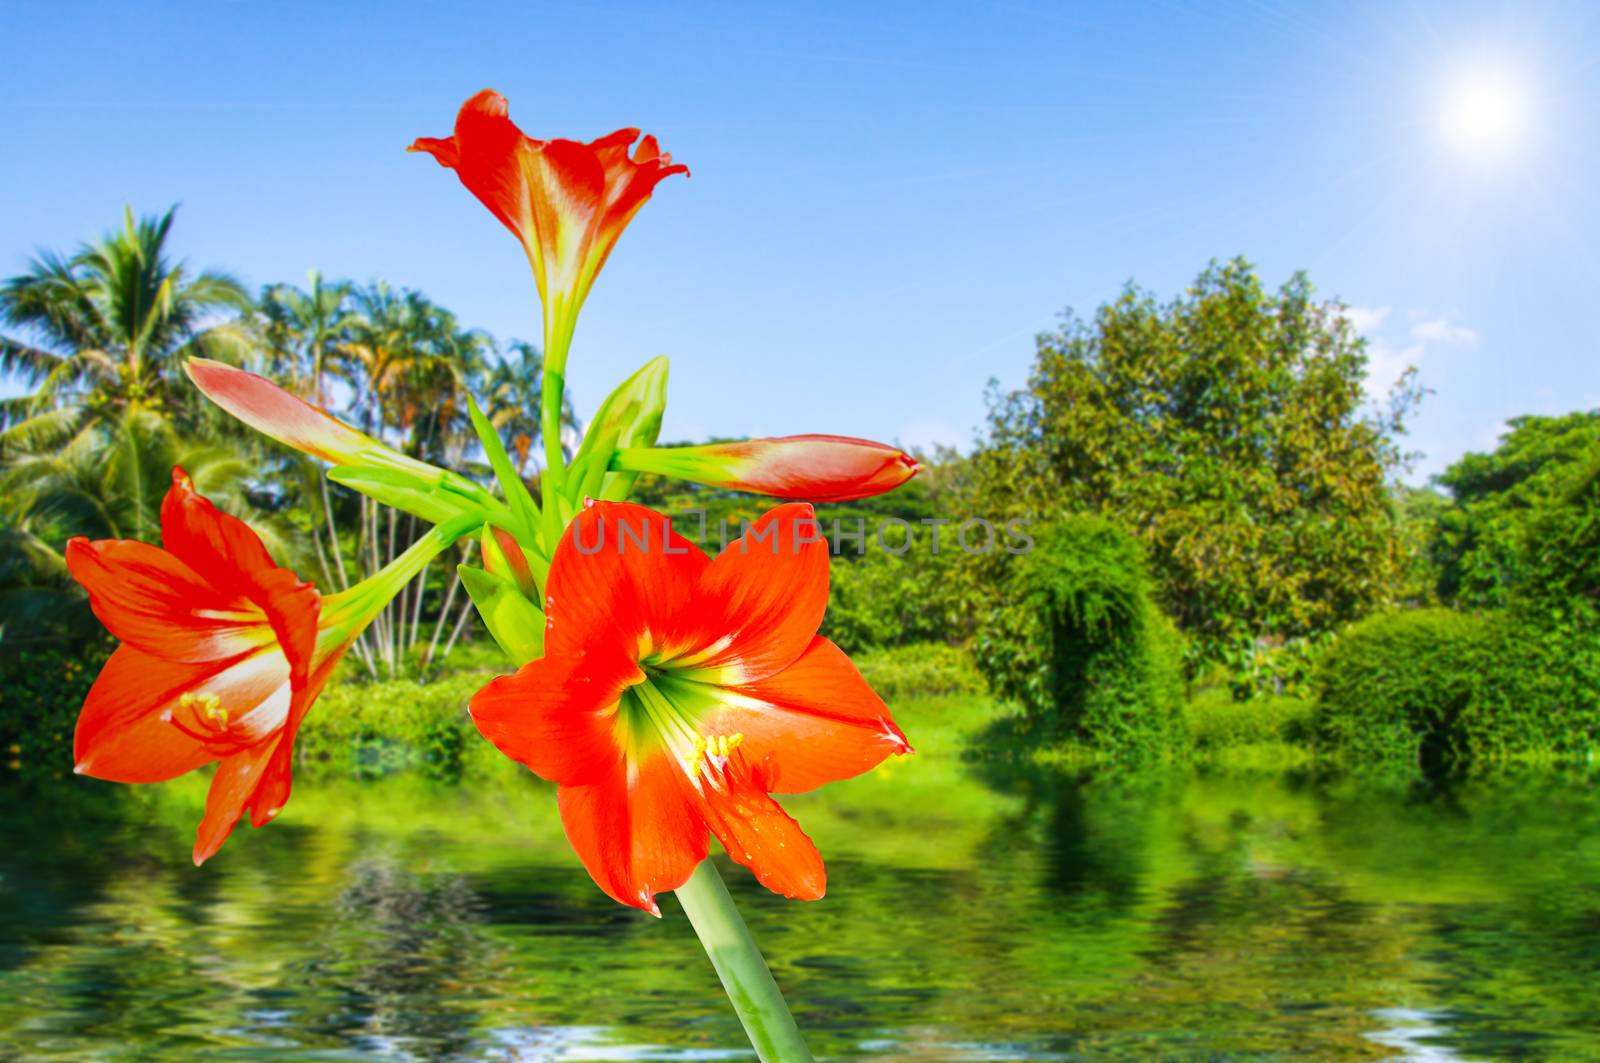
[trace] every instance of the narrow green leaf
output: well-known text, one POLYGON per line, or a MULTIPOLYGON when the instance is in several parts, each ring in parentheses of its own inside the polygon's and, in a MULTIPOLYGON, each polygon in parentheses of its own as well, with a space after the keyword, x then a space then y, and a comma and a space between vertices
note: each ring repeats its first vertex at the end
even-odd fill
POLYGON ((519 525, 517 531, 519 540, 525 543, 532 542, 540 525, 540 512, 530 493, 512 463, 497 432, 478 406, 475 400, 468 396, 468 407, 471 421, 512 513, 519 525))

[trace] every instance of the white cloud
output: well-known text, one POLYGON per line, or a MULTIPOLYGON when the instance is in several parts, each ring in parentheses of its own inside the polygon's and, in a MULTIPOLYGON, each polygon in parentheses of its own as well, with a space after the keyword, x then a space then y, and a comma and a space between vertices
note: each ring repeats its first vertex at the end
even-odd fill
POLYGON ((1479 337, 1475 330, 1465 326, 1454 324, 1446 317, 1418 321, 1411 329, 1411 337, 1421 343, 1437 343, 1445 345, 1473 349, 1478 345, 1479 337))
POLYGON ((1386 306, 1373 308, 1352 306, 1344 308, 1343 315, 1357 333, 1369 336, 1382 326, 1391 312, 1391 308, 1386 306))
MULTIPOLYGON (((1429 316, 1417 309, 1407 315, 1412 324, 1404 334, 1388 326, 1392 308, 1385 307, 1347 307, 1342 314, 1355 330, 1367 340, 1368 372, 1365 387, 1368 398, 1375 402, 1383 400, 1408 368, 1419 367, 1432 350, 1445 347, 1461 349, 1475 348, 1479 342, 1479 334, 1469 327, 1452 322, 1448 316, 1429 316)), ((1432 359, 1429 366, 1429 375, 1436 379, 1439 374, 1439 361, 1432 359)))

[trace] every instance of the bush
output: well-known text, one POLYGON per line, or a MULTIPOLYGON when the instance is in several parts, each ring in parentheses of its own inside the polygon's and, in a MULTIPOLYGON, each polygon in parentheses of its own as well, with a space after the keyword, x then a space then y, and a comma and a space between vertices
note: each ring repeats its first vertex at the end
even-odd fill
POLYGON ((1479 617, 1438 608, 1375 616, 1351 627, 1324 657, 1317 676, 1318 702, 1316 729, 1318 739, 1363 759, 1416 758, 1426 741, 1450 741, 1455 721, 1474 698, 1476 662, 1481 659, 1487 624, 1479 617))
POLYGON ((1545 622, 1586 632, 1600 628, 1600 449, 1596 449, 1595 456, 1564 482, 1563 489, 1538 510, 1530 521, 1522 552, 1523 581, 1513 595, 1514 608, 1527 615, 1530 623, 1545 622))
POLYGON ((491 749, 479 736, 466 711, 471 696, 493 677, 489 674, 457 672, 426 684, 408 680, 330 683, 306 717, 297 741, 297 755, 301 762, 324 765, 330 769, 366 776, 387 774, 396 770, 419 769, 436 778, 456 779, 461 774, 465 758, 479 745, 491 749))
POLYGON ((963 581, 959 578, 956 549, 942 542, 939 554, 932 553, 930 544, 914 540, 903 557, 874 543, 859 557, 837 556, 830 565, 830 603, 820 631, 850 653, 919 643, 947 641, 961 636, 963 619, 968 611, 962 595, 963 581))
POLYGON ((1053 739, 1082 743, 1093 748, 1129 752, 1163 752, 1175 745, 1182 731, 1182 638, 1154 603, 1151 585, 1139 543, 1104 519, 1078 515, 1036 530, 1034 551, 1014 558, 992 605, 980 617, 975 649, 978 666, 997 695, 1019 702, 1030 717, 1047 725, 1053 739))
POLYGON ((1315 707, 1313 702, 1300 698, 1263 696, 1244 701, 1235 700, 1227 689, 1217 689, 1199 696, 1185 706, 1185 718, 1192 748, 1200 753, 1235 747, 1273 743, 1306 744, 1311 738, 1315 707))
POLYGON ((966 649, 942 643, 925 643, 866 653, 856 658, 855 663, 879 696, 890 702, 910 697, 952 695, 975 695, 985 693, 985 683, 966 649))
POLYGON ((1324 658, 1318 674, 1317 738, 1331 746, 1365 760, 1405 760, 1417 763, 1463 763, 1587 754, 1600 728, 1600 647, 1567 629, 1540 627, 1512 612, 1478 616, 1441 609, 1375 616, 1352 627, 1324 658))
POLYGON ((97 640, 71 652, 60 649, 24 650, 0 656, 0 764, 0 779, 20 780, 26 784, 37 784, 69 778, 73 768, 73 735, 80 708, 110 650, 109 644, 97 640))
POLYGON ((1564 624, 1546 624, 1515 611, 1495 615, 1488 626, 1477 670, 1478 685, 1475 697, 1459 719, 1454 746, 1465 760, 1480 761, 1537 758, 1565 759, 1592 756, 1600 742, 1600 644, 1593 634, 1564 624))

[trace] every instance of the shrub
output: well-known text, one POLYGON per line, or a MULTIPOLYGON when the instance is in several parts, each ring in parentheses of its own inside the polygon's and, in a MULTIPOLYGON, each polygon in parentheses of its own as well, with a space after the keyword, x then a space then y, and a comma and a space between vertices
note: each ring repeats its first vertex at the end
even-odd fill
POLYGON ((98 640, 72 652, 59 649, 23 650, 0 657, 0 779, 20 780, 26 784, 37 784, 69 778, 73 767, 73 735, 79 710, 111 647, 98 640))
POLYGON ((1244 701, 1235 700, 1227 689, 1217 689, 1205 693, 1187 704, 1184 711, 1191 745, 1194 750, 1204 752, 1234 747, 1272 743, 1303 744, 1311 738, 1315 707, 1313 702, 1302 698, 1263 696, 1244 701))
POLYGON ((1351 627, 1325 657, 1318 674, 1317 738, 1364 761, 1401 759, 1421 763, 1459 763, 1583 754, 1593 747, 1600 724, 1600 646, 1568 629, 1541 627, 1512 611, 1479 616, 1440 609, 1376 616, 1351 627))
POLYGON ((1513 605, 1532 623, 1544 622, 1590 632, 1600 627, 1600 449, 1594 448, 1595 455, 1564 483, 1563 489, 1537 511, 1530 522, 1522 553, 1523 581, 1513 596, 1513 605))
POLYGON ((461 775, 464 758, 477 746, 490 747, 479 737, 467 713, 468 701, 493 676, 483 673, 453 673, 429 684, 406 680, 331 683, 306 718, 297 740, 297 755, 301 761, 359 775, 380 775, 403 769, 420 769, 432 777, 452 779, 461 775))
POLYGON ((943 543, 937 555, 926 542, 914 541, 902 557, 875 543, 860 557, 837 556, 830 565, 831 595, 821 631, 849 653, 926 642, 946 641, 960 636, 966 609, 955 548, 943 543))
POLYGON ((1585 757, 1600 746, 1600 644, 1593 634, 1564 623, 1548 624, 1515 610, 1496 615, 1488 625, 1477 670, 1478 686, 1474 698, 1460 717, 1454 745, 1465 759, 1479 761, 1515 759, 1585 757))
POLYGON ((1319 739, 1364 759, 1416 758, 1424 742, 1449 740, 1456 720, 1473 699, 1476 662, 1481 659, 1486 623, 1477 616, 1437 608, 1374 616, 1351 627, 1325 656, 1317 673, 1318 703, 1316 730, 1319 739))
POLYGON ((975 649, 978 666, 997 695, 1017 701, 1031 717, 1047 725, 1055 739, 1082 743, 1105 751, 1156 752, 1172 747, 1181 731, 1183 641, 1154 603, 1151 585, 1139 543, 1104 519, 1077 515, 1035 530, 1035 550, 1014 558, 995 599, 980 617, 975 649))
POLYGON ((924 643, 866 653, 858 657, 855 662, 863 675, 881 697, 890 702, 909 697, 949 695, 972 695, 984 693, 985 683, 966 649, 942 643, 924 643))

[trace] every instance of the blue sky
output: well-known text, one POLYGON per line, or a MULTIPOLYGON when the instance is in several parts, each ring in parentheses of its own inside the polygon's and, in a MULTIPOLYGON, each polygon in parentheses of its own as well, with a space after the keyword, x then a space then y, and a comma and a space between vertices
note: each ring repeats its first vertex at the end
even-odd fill
POLYGON ((1184 287, 1212 258, 1248 255, 1272 285, 1304 268, 1324 295, 1343 299, 1372 340, 1378 391, 1409 360, 1433 389, 1410 442, 1428 454, 1419 476, 1492 442, 1505 417, 1600 406, 1600 368, 1590 316, 1600 284, 1595 192, 1600 8, 1572 3, 951 4, 767 6, 299 3, 135 5, 60 1, 0 6, 0 272, 16 272, 35 247, 69 247, 116 222, 124 202, 146 212, 181 203, 176 247, 192 264, 226 266, 253 285, 323 273, 414 286, 500 338, 538 336, 536 294, 519 246, 443 169, 402 149, 416 135, 448 135, 457 106, 479 87, 499 88, 530 135, 592 137, 627 124, 653 132, 694 175, 664 183, 620 243, 586 306, 569 375, 582 414, 617 380, 657 353, 674 362, 666 438, 827 431, 921 444, 968 444, 983 419, 985 382, 1023 383, 1037 334, 1069 306, 1088 312, 1132 278, 1165 298, 1184 287))

